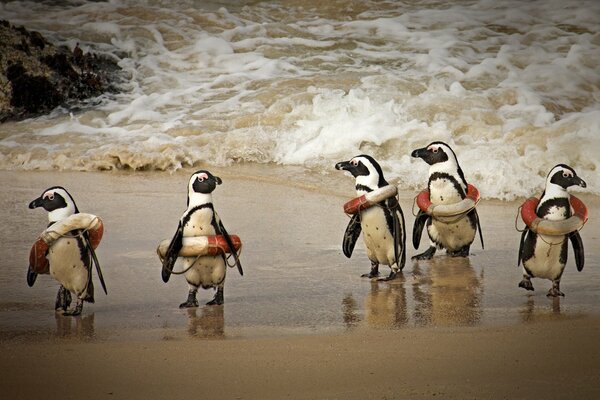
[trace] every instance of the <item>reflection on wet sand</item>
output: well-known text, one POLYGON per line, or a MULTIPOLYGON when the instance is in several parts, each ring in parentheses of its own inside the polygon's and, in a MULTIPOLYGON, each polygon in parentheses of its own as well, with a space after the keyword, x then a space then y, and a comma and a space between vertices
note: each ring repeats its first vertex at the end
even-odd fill
POLYGON ((198 315, 198 308, 191 308, 187 309, 188 324, 188 328, 187 330, 190 337, 206 339, 221 339, 225 337, 225 329, 224 306, 205 306, 200 309, 200 315, 198 315))
POLYGON ((94 313, 75 317, 61 315, 57 313, 55 315, 56 329, 55 336, 59 338, 71 338, 83 340, 90 340, 95 338, 95 317, 94 313))
POLYGON ((538 299, 539 304, 536 307, 536 299, 534 295, 528 294, 525 302, 519 311, 522 322, 535 322, 547 320, 556 320, 569 318, 569 316, 565 314, 561 314, 561 297, 545 298, 538 299))
POLYGON ((371 282, 371 290, 365 300, 366 316, 366 320, 369 326, 373 328, 398 328, 404 326, 408 321, 408 315, 406 305, 406 301, 405 280, 404 276, 400 276, 392 282, 385 284, 377 282, 371 282))
POLYGON ((468 326, 477 324, 481 320, 482 308, 483 284, 482 286, 483 273, 478 277, 468 258, 462 258, 438 257, 427 262, 415 263, 413 267, 413 275, 414 281, 412 285, 415 306, 413 317, 417 326, 435 325, 440 326, 468 326))

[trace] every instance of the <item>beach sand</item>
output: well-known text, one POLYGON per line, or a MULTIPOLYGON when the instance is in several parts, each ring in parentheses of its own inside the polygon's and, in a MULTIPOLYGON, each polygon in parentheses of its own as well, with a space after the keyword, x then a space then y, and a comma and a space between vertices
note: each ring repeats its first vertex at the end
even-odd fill
MULTIPOLYGON (((483 199, 478 208, 484 233, 485 250, 475 241, 469 259, 450 259, 440 252, 431 262, 407 262, 403 276, 388 284, 359 278, 370 267, 361 242, 350 260, 341 253, 341 240, 348 219, 342 212, 342 204, 353 196, 353 181, 342 173, 320 174, 301 168, 244 165, 210 170, 224 180, 214 193, 214 204, 229 232, 242 237, 244 276, 228 269, 224 306, 179 310, 177 305, 186 299, 187 289, 184 279, 175 275, 167 285, 160 280, 160 264, 154 250, 159 241, 172 236, 185 205, 188 170, 171 174, 154 172, 0 172, 3 205, 0 216, 6 227, 0 234, 2 249, 0 260, 0 391, 2 398, 22 399, 188 398, 198 396, 216 399, 305 399, 500 398, 598 398, 600 394, 600 310, 599 225, 593 221, 600 199, 581 194, 592 214, 582 233, 586 251, 586 268, 578 274, 571 256, 561 286, 565 299, 546 299, 550 281, 534 280, 535 292, 528 293, 517 287, 522 272, 515 265, 520 234, 515 231, 515 216, 519 203, 483 199), (109 290, 106 297, 96 279, 96 304, 85 304, 82 317, 72 318, 54 315, 53 306, 58 285, 48 276, 40 276, 33 289, 26 286, 25 275, 30 246, 47 223, 45 211, 27 209, 27 204, 52 185, 64 185, 74 197, 81 211, 101 215, 106 227, 105 236, 97 252, 109 290)), ((414 219, 411 212, 414 191, 400 191, 409 237, 414 219)), ((199 291, 200 304, 212 299, 213 291, 199 291)), ((418 252, 409 246, 408 257, 418 252)))

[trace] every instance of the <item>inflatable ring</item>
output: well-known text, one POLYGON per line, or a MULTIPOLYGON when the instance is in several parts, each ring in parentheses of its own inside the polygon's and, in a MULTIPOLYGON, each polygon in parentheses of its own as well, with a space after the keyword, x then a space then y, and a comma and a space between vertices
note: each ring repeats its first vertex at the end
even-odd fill
POLYGON ((570 204, 574 211, 573 215, 567 219, 558 221, 553 221, 539 218, 536 213, 537 206, 540 200, 536 198, 530 198, 525 201, 521 208, 521 216, 524 222, 530 230, 536 233, 546 235, 557 235, 555 236, 566 235, 582 228, 588 219, 588 211, 584 203, 572 194, 570 197, 570 204))
POLYGON ((456 203, 450 204, 441 204, 435 205, 431 203, 429 190, 422 190, 417 197, 416 201, 418 206, 422 211, 431 216, 437 218, 452 217, 456 217, 467 213, 474 209, 480 198, 480 194, 478 190, 475 186, 468 184, 467 195, 464 199, 456 203))
POLYGON ((30 266, 35 273, 42 274, 49 273, 49 263, 46 257, 46 253, 55 241, 67 235, 74 230, 80 230, 87 231, 89 235, 90 243, 93 249, 97 248, 103 236, 104 228, 102 220, 98 217, 92 214, 82 213, 78 213, 72 215, 65 219, 55 223, 43 231, 30 250, 29 261, 30 266))
MULTIPOLYGON (((213 235, 209 236, 200 236, 184 237, 182 243, 182 247, 179 252, 179 256, 186 257, 194 257, 207 255, 209 256, 213 256, 232 252, 227 243, 224 236, 220 235, 213 235)), ((171 241, 166 239, 161 241, 157 249, 157 253, 162 262, 169 247, 171 241)), ((242 245, 241 239, 236 235, 230 235, 234 247, 234 251, 238 251, 241 249, 242 245)))
POLYGON ((391 197, 395 196, 398 192, 397 187, 392 185, 388 185, 383 187, 355 198, 344 204, 344 212, 347 214, 355 214, 362 210, 369 208, 378 203, 391 197))

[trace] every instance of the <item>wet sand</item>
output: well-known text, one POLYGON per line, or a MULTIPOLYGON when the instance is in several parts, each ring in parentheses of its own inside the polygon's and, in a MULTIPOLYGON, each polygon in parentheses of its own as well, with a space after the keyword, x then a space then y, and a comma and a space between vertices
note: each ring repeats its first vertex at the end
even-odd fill
MULTIPOLYGON (((599 395, 600 276, 598 242, 600 229, 593 216, 600 203, 596 197, 581 195, 591 211, 591 219, 582 232, 586 253, 586 268, 578 274, 571 256, 561 286, 567 297, 553 300, 545 297, 550 281, 534 280, 535 292, 529 293, 517 288, 521 273, 516 264, 519 235, 513 224, 519 202, 482 201, 479 207, 486 248, 475 242, 469 259, 451 259, 440 253, 431 262, 407 262, 402 278, 389 283, 375 283, 358 277, 370 268, 361 242, 350 260, 341 253, 341 239, 348 220, 340 206, 352 196, 352 180, 341 174, 320 175, 298 168, 244 166, 211 170, 225 181, 214 194, 215 206, 229 231, 242 237, 244 276, 228 269, 224 306, 179 310, 176 305, 185 300, 187 289, 184 279, 175 275, 167 285, 162 282, 155 248, 160 240, 171 237, 185 205, 187 179, 192 171, 153 173, 0 172, 3 206, 0 217, 10 228, 0 233, 0 347, 2 352, 0 390, 14 398, 34 398, 42 392, 45 398, 70 398, 85 393, 86 398, 186 398, 193 394, 219 398, 427 398, 438 395, 447 398, 591 398, 599 395), (72 193, 81 211, 101 215, 107 228, 98 252, 110 295, 105 296, 96 280, 96 304, 86 304, 82 317, 68 318, 54 315, 53 308, 57 285, 50 277, 41 275, 33 288, 26 287, 25 278, 29 248, 47 222, 45 211, 27 209, 27 204, 51 185, 63 185, 72 193)), ((413 192, 403 193, 401 201, 411 233, 413 192)), ((200 291, 198 298, 201 303, 211 300, 213 291, 200 291)), ((418 252, 409 247, 409 257, 418 252)))

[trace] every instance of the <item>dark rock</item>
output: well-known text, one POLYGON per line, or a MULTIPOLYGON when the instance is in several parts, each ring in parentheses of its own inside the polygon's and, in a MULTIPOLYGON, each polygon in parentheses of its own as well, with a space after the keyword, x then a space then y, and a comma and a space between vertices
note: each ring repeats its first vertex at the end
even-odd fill
POLYGON ((14 27, 7 21, 0 20, 0 122, 8 120, 18 120, 37 116, 48 113, 58 106, 71 110, 79 109, 79 102, 109 92, 118 92, 120 83, 125 79, 115 59, 85 52, 78 45, 73 49, 54 46, 38 32, 30 31, 23 27, 14 27))

